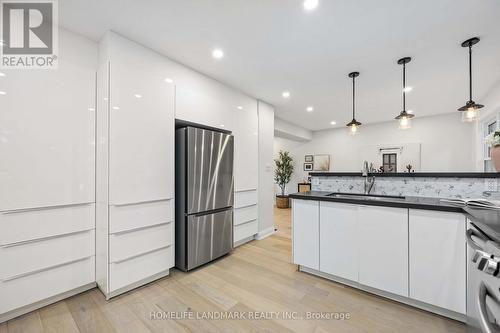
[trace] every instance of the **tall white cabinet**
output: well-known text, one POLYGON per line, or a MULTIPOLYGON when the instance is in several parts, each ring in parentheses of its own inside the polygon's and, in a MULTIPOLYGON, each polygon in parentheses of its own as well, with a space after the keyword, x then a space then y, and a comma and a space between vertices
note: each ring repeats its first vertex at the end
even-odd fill
POLYGON ((96 220, 97 224, 97 250, 96 279, 100 288, 108 298, 168 274, 174 263, 174 102, 175 87, 165 80, 170 72, 164 57, 109 31, 99 45, 98 96, 97 196, 96 220))
POLYGON ((0 90, 6 93, 0 96, 0 323, 6 320, 95 286, 94 207, 95 123, 95 70, 97 62, 97 47, 92 41, 60 30, 60 51, 59 68, 55 70, 1 70, 5 75, 0 77, 0 90))
POLYGON ((239 245, 244 242, 253 238, 258 232, 259 227, 258 222, 258 168, 259 164, 258 151, 258 136, 259 132, 257 102, 257 100, 241 95, 238 98, 239 103, 233 112, 234 116, 234 127, 233 131, 234 139, 234 217, 234 241, 235 245, 239 245))

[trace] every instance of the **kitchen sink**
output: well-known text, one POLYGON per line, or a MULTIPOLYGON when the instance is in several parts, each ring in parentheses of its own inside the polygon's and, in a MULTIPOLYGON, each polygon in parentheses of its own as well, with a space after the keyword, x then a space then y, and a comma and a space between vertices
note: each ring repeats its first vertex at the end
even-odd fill
POLYGON ((371 194, 351 193, 347 193, 335 192, 327 195, 328 196, 338 198, 350 199, 369 200, 405 200, 406 198, 407 197, 401 196, 379 195, 371 194))

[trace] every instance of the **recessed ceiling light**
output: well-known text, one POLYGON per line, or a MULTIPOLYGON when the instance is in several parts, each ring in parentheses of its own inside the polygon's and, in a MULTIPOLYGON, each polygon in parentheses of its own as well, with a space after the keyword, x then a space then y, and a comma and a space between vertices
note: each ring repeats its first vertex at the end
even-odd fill
POLYGON ((0 91, 0 95, 6 95, 6 92, 4 91, 0 91))
POLYGON ((135 97, 138 98, 142 98, 142 95, 138 94, 134 94, 135 97))
POLYGON ((241 106, 237 106, 237 109, 242 110, 244 108, 241 106))
POLYGON ((285 91, 282 93, 282 97, 285 98, 289 98, 291 94, 290 93, 289 91, 285 91))
POLYGON ((108 98, 106 97, 103 98, 104 101, 108 101, 108 98))
POLYGON ((225 125, 224 124, 220 124, 220 127, 225 127, 225 125))
POLYGON ((331 121, 330 125, 331 124, 332 125, 336 125, 337 124, 336 121, 331 121))
POLYGON ((90 108, 89 106, 88 111, 95 111, 95 108, 91 107, 90 108))
POLYGON ((307 112, 313 112, 314 111, 314 107, 310 106, 309 105, 306 109, 307 112))
POLYGON ((411 87, 406 87, 402 90, 405 92, 409 92, 413 90, 413 88, 411 87))
POLYGON ((6 76, 5 73, 1 72, 0 73, 0 77, 2 77, 6 76))
POLYGON ((170 78, 165 78, 164 81, 171 84, 175 81, 174 80, 170 78))
POLYGON ((220 49, 214 49, 212 52, 212 54, 213 58, 218 59, 220 59, 224 57, 224 52, 220 49))
POLYGON ((121 109, 117 106, 113 106, 112 109, 117 110, 121 109))
POLYGON ((319 1, 317 0, 305 0, 303 3, 304 9, 308 11, 314 10, 318 5, 319 1))

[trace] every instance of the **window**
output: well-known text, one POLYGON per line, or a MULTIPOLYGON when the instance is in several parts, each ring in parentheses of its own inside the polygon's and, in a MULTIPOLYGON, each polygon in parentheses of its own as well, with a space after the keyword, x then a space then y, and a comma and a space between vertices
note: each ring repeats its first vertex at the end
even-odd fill
POLYGON ((382 157, 383 157, 383 168, 384 172, 397 172, 397 154, 395 153, 384 153, 382 157))

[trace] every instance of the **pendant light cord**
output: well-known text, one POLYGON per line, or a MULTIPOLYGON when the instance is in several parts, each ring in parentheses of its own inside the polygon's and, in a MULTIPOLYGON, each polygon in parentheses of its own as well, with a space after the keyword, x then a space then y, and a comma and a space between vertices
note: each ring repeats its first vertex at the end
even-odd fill
POLYGON ((469 44, 469 87, 470 97, 469 101, 472 101, 472 46, 473 45, 469 44))
POLYGON ((352 79, 353 81, 353 119, 355 119, 355 77, 354 75, 352 79))
POLYGON ((406 90, 405 92, 406 84, 406 76, 405 71, 406 73, 405 66, 406 68, 406 63, 403 63, 403 112, 405 112, 405 100, 406 90))

